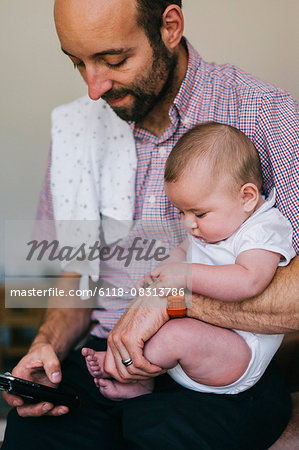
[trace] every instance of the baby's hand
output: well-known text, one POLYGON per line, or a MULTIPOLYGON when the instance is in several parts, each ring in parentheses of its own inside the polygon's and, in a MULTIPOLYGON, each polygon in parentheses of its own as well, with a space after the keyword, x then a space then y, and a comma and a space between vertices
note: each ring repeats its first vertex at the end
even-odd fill
POLYGON ((143 276, 141 279, 136 282, 135 287, 138 290, 142 288, 146 288, 147 287, 153 283, 153 280, 150 272, 149 272, 144 275, 143 276))
POLYGON ((151 271, 151 276, 155 283, 156 288, 184 288, 190 284, 191 276, 191 264, 185 263, 170 263, 168 264, 160 265, 151 271))

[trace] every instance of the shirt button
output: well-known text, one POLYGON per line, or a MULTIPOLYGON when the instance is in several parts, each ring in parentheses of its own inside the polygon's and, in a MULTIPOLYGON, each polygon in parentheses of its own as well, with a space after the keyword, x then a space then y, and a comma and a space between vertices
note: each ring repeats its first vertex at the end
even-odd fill
POLYGON ((150 195, 149 202, 149 203, 154 204, 156 200, 156 198, 153 194, 151 197, 150 195))
POLYGON ((165 156, 167 152, 166 148, 162 146, 161 148, 160 146, 159 153, 162 158, 163 157, 165 156))

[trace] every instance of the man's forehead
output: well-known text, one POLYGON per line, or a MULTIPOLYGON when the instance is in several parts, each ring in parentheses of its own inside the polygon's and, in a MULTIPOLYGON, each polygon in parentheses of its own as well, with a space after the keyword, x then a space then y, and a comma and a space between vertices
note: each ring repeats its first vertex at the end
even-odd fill
POLYGON ((55 0, 54 11, 55 9, 55 16, 59 16, 61 14, 66 14, 71 17, 73 15, 77 16, 78 15, 85 18, 87 17, 91 19, 96 16, 104 16, 111 13, 111 20, 113 21, 116 16, 120 15, 127 18, 132 12, 135 16, 137 9, 137 0, 55 0))
POLYGON ((95 29, 100 26, 116 28, 117 27, 122 27, 127 23, 137 26, 137 11, 136 0, 55 0, 54 13, 56 26, 63 26, 76 27, 85 25, 87 29, 95 29))
POLYGON ((130 45, 126 41, 133 38, 133 34, 138 29, 136 17, 137 15, 136 0, 55 0, 55 21, 58 34, 63 48, 72 54, 73 50, 81 49, 83 54, 88 47, 95 47, 95 41, 99 42, 101 48, 93 48, 94 52, 104 50, 108 48, 122 48, 130 45))

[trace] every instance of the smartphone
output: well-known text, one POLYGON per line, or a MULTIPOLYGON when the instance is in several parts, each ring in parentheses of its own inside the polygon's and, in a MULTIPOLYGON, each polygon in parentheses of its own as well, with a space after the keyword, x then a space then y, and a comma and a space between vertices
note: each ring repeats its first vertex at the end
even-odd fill
POLYGON ((78 407, 80 403, 78 395, 67 393, 55 388, 36 383, 23 379, 12 376, 8 371, 4 374, 0 374, 0 389, 21 397, 27 402, 36 403, 44 401, 52 403, 55 405, 62 405, 70 407, 78 407))

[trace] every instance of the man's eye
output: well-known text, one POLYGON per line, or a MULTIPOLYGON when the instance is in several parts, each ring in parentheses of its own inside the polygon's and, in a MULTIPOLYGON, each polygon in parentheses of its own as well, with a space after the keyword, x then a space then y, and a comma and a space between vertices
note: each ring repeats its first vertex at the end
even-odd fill
POLYGON ((84 65, 83 61, 75 62, 73 60, 74 69, 77 69, 79 67, 84 67, 84 65))
POLYGON ((113 63, 113 64, 106 61, 106 65, 110 68, 116 68, 120 67, 125 64, 125 63, 127 60, 127 58, 124 58, 124 59, 117 63, 113 63))

